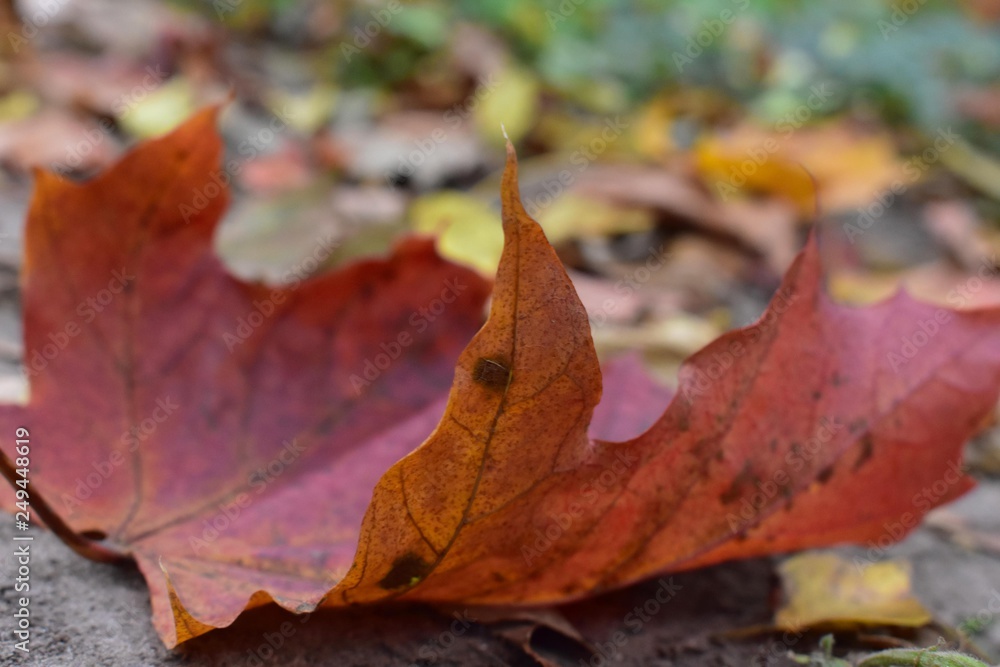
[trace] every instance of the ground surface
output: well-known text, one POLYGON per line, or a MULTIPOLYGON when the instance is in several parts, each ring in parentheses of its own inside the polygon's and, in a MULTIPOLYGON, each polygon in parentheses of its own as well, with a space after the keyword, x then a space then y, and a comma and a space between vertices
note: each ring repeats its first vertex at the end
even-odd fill
MULTIPOLYGON (((164 649, 152 628, 145 585, 137 571, 82 560, 43 530, 35 528, 31 569, 31 651, 27 656, 15 653, 8 629, 15 602, 13 548, 4 548, 0 578, 0 618, 5 626, 0 652, 0 664, 46 667, 190 665, 194 667, 362 665, 537 665, 517 641, 502 636, 505 630, 517 631, 515 623, 457 623, 463 634, 451 634, 456 620, 446 612, 427 609, 388 609, 369 612, 329 613, 300 618, 271 609, 249 614, 231 628, 211 633, 174 652, 164 649)), ((804 654, 815 648, 817 635, 786 636, 764 632, 740 638, 726 635, 772 621, 777 581, 770 559, 730 564, 672 577, 678 593, 635 634, 625 620, 630 610, 654 596, 660 584, 649 582, 587 602, 561 608, 561 612, 599 651, 591 654, 554 632, 536 631, 534 649, 557 665, 604 664, 673 667, 767 665, 777 667, 796 664, 785 656, 790 649, 804 654), (612 651, 614 633, 623 632, 627 639, 612 651), (602 653, 612 658, 602 664, 602 653)), ((978 646, 1000 661, 1000 615, 988 611, 991 599, 1000 600, 1000 556, 960 545, 925 526, 889 552, 889 556, 906 556, 914 565, 914 581, 918 595, 942 622, 954 625, 980 614, 988 628, 977 639, 978 646)), ((987 480, 973 493, 947 509, 982 529, 1000 532, 1000 482, 987 480)), ((12 520, 0 523, 0 543, 14 545, 12 520)), ((911 638, 927 645, 937 640, 932 631, 911 638)), ((458 610, 459 615, 477 619, 477 610, 458 610)), ((853 634, 839 634, 840 642, 852 642, 853 634)))

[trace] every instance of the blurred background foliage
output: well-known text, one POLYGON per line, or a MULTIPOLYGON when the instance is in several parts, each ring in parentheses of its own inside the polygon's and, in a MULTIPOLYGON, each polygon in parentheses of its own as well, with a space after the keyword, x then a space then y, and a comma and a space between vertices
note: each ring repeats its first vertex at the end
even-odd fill
MULTIPOLYGON (((312 52, 317 68, 344 87, 392 88, 404 82, 440 77, 441 54, 458 23, 472 22, 486 27, 505 42, 520 63, 538 76, 547 91, 585 110, 603 114, 625 111, 665 90, 709 90, 749 109, 761 120, 774 122, 804 102, 817 81, 828 82, 838 93, 822 111, 827 114, 847 111, 874 115, 892 124, 909 123, 926 130, 958 121, 978 138, 995 142, 996 137, 956 114, 954 96, 964 88, 995 83, 1000 77, 1000 31, 991 19, 995 7, 933 0, 810 2, 803 0, 707 0, 703 2, 673 2, 646 0, 468 0, 404 3, 375 44, 348 61, 322 30, 305 26, 315 14, 311 4, 289 0, 221 0, 213 3, 190 0, 175 3, 248 37, 266 33, 285 48, 312 52)), ((344 26, 330 26, 330 33, 354 34, 386 9, 380 4, 348 3, 339 10, 344 26)))

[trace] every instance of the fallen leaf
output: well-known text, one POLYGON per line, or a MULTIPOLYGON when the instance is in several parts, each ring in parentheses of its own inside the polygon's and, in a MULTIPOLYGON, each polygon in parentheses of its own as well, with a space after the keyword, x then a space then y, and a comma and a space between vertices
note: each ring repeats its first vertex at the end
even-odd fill
POLYGON ((164 82, 154 89, 131 109, 129 113, 122 115, 119 121, 126 130, 135 136, 146 138, 164 133, 180 125, 196 109, 196 90, 193 84, 185 78, 177 77, 164 82))
MULTIPOLYGON (((994 408, 1000 383, 1000 310, 960 312, 917 303, 902 293, 870 308, 852 309, 833 303, 823 290, 815 238, 793 263, 769 308, 756 324, 724 335, 688 359, 667 410, 640 436, 619 444, 587 437, 603 387, 585 310, 557 256, 520 204, 512 146, 502 186, 504 245, 488 321, 459 356, 446 406, 435 400, 451 356, 477 323, 486 283, 439 259, 425 242, 405 241, 389 260, 365 262, 281 292, 285 300, 228 355, 223 335, 275 291, 229 278, 210 249, 211 235, 226 198, 218 195, 186 224, 179 204, 208 184, 220 150, 208 110, 165 139, 145 145, 107 174, 81 188, 42 174, 29 219, 24 289, 27 362, 76 314, 77 305, 107 287, 111 270, 136 278, 32 380, 31 403, 0 410, 7 433, 27 423, 33 433, 32 504, 58 500, 96 473, 100 479, 60 533, 84 551, 95 530, 110 536, 87 554, 135 557, 150 587, 156 627, 168 646, 229 623, 244 609, 273 601, 292 611, 391 600, 520 605, 567 601, 659 574, 731 559, 838 543, 899 539, 931 508, 960 495, 972 485, 958 465, 961 446, 994 408), (392 347, 447 285, 456 279, 469 286, 403 352, 392 347), (382 353, 385 373, 367 384, 354 381, 382 353), (155 424, 155 408, 170 396, 181 402, 172 415, 155 424), (376 485, 363 520, 358 522, 377 474, 395 460, 376 485), (252 483, 262 475, 273 477, 258 494, 252 483)), ((628 419, 644 426, 662 409, 663 392, 643 391, 633 375, 609 373, 606 388, 613 401, 628 395, 631 414, 621 411, 613 435, 629 434, 628 419)))
POLYGON ((958 139, 950 149, 940 153, 942 163, 955 174, 970 185, 994 200, 1000 200, 1000 162, 996 157, 975 148, 963 140, 958 139))
POLYGON ((210 627, 229 624, 249 602, 254 607, 270 597, 292 610, 316 603, 350 564, 361 520, 377 477, 433 430, 458 352, 480 324, 489 282, 438 257, 428 240, 403 241, 389 259, 364 261, 327 276, 306 279, 317 263, 311 253, 287 272, 286 286, 272 287, 231 278, 215 254, 211 241, 227 197, 213 179, 222 153, 213 111, 205 111, 166 138, 142 145, 106 174, 82 186, 40 173, 29 215, 23 285, 27 371, 31 378, 30 403, 0 409, 3 424, 30 428, 32 507, 46 497, 72 531, 105 533, 104 550, 136 560, 151 589, 155 627, 170 646, 210 627), (170 604, 168 580, 196 622, 170 604))
POLYGON ((98 123, 88 122, 61 110, 46 110, 35 116, 13 122, 4 123, 0 130, 0 162, 23 171, 38 167, 63 173, 83 172, 108 165, 117 151, 118 143, 113 134, 111 125, 105 121, 98 123))
POLYGON ((549 207, 539 209, 538 220, 550 242, 556 244, 575 238, 588 237, 599 237, 644 232, 654 228, 654 221, 651 211, 615 205, 603 201, 581 197, 569 193, 554 200, 549 207))
POLYGON ((990 256, 995 254, 994 246, 982 229, 983 225, 972 206, 965 202, 957 200, 948 200, 928 203, 924 208, 926 227, 939 243, 947 249, 960 266, 971 272, 977 270, 984 265, 993 266, 997 262, 990 256))
POLYGON ((381 480, 364 523, 356 565, 325 603, 355 603, 389 597, 431 601, 462 600, 486 604, 555 602, 619 586, 658 572, 694 567, 733 558, 842 542, 881 539, 891 521, 904 536, 929 506, 955 498, 972 485, 957 466, 961 446, 996 402, 1000 345, 994 333, 1000 311, 953 312, 914 302, 903 293, 875 307, 858 311, 832 303, 823 291, 815 239, 796 261, 767 312, 757 324, 724 336, 693 356, 682 370, 678 395, 651 429, 634 440, 619 444, 588 440, 584 432, 600 393, 600 377, 585 314, 550 246, 518 203, 515 163, 511 156, 503 183, 505 250, 498 272, 491 318, 461 356, 445 417, 429 440, 393 467, 381 480), (931 336, 936 316, 946 320, 948 335, 931 336), (921 331, 919 354, 910 354, 906 341, 921 331), (920 492, 935 494, 914 506, 911 499, 920 492))
POLYGON ((816 213, 817 199, 823 211, 837 211, 867 205, 895 184, 904 182, 904 173, 891 140, 887 134, 861 132, 844 121, 829 122, 815 126, 798 127, 786 120, 769 129, 746 123, 725 134, 705 136, 696 147, 696 163, 711 191, 725 201, 748 191, 781 196, 794 203, 803 217, 810 218, 816 213))
POLYGON ((466 193, 445 191, 421 196, 412 203, 409 215, 413 229, 422 234, 434 235, 438 240, 438 251, 445 257, 474 267, 482 272, 491 274, 495 272, 503 245, 503 236, 497 224, 499 215, 486 203, 466 193))
POLYGON ((746 201, 725 197, 717 201, 706 193, 700 186, 669 170, 632 165, 592 166, 575 181, 573 191, 584 198, 609 200, 621 206, 649 208, 685 222, 735 245, 754 250, 765 256, 778 275, 784 272, 794 258, 797 246, 795 210, 780 201, 746 201))
POLYGON ((508 62, 501 70, 494 72, 494 76, 481 85, 466 104, 464 113, 470 113, 482 137, 491 142, 496 142, 499 135, 496 130, 503 123, 506 133, 516 141, 526 135, 531 129, 538 114, 540 84, 534 72, 508 62))
POLYGON ((889 560, 875 562, 853 561, 833 553, 803 553, 787 559, 779 567, 786 599, 775 618, 776 627, 785 630, 796 630, 834 625, 853 626, 860 624, 920 627, 931 622, 933 618, 911 591, 911 566, 907 561, 889 560))

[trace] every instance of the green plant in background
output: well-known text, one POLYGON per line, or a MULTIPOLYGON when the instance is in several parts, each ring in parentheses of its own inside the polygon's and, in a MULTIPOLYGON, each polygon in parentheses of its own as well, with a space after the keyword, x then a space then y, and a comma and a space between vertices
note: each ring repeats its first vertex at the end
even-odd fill
POLYGON ((992 624, 993 618, 984 619, 976 616, 970 616, 962 621, 957 627, 960 632, 967 636, 974 636, 982 633, 992 624))
POLYGON ((799 664, 806 665, 810 667, 852 667, 851 663, 833 656, 834 639, 832 634, 827 634, 822 637, 819 642, 819 651, 815 651, 809 655, 793 654, 791 659, 799 664))
MULTIPOLYGON (((929 132, 944 124, 958 122, 952 102, 957 86, 983 84, 1000 78, 1000 31, 978 25, 953 4, 935 0, 899 0, 885 3, 851 0, 834 3, 811 3, 798 0, 710 0, 694 3, 635 0, 499 0, 484 3, 478 0, 390 0, 378 3, 341 2, 338 6, 342 22, 338 43, 325 45, 322 61, 338 84, 345 87, 391 87, 440 64, 440 54, 458 22, 476 22, 498 35, 524 65, 534 70, 548 87, 565 97, 586 104, 596 87, 619 101, 611 107, 626 108, 669 88, 708 86, 751 108, 766 123, 803 103, 813 85, 823 81, 840 91, 830 113, 850 108, 876 113, 889 122, 905 122, 929 132), (352 57, 343 57, 345 44, 352 57)), ((307 11, 310 4, 297 0, 223 0, 207 3, 176 2, 234 30, 262 31, 289 35, 290 16, 307 11)), ((998 141, 974 128, 961 128, 966 136, 989 143, 998 141)))
MULTIPOLYGON (((857 663, 857 667, 990 667, 977 659, 962 653, 953 651, 941 651, 938 646, 921 649, 891 649, 871 654, 857 663)), ((830 633, 820 639, 819 644, 820 650, 808 655, 792 654, 792 659, 799 664, 815 667, 853 667, 852 663, 833 656, 834 638, 830 633)))
POLYGON ((864 659, 859 663, 857 667, 990 667, 984 663, 970 656, 954 651, 939 651, 932 647, 925 649, 892 649, 876 653, 864 659))

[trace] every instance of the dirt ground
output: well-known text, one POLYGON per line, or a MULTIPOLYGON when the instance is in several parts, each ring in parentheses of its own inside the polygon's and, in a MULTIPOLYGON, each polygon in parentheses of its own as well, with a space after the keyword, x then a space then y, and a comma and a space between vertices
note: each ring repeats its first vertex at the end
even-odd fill
MULTIPOLYGON (((349 665, 494 665, 527 666, 540 664, 518 640, 532 628, 532 624, 475 622, 483 616, 475 609, 444 610, 395 608, 297 617, 272 608, 242 616, 234 626, 206 635, 173 652, 164 648, 151 626, 147 591, 137 569, 92 563, 81 559, 42 529, 33 529, 31 573, 31 644, 27 656, 13 649, 11 616, 16 603, 13 547, 5 549, 0 572, 1 664, 45 667, 189 665, 193 667, 229 667, 349 665)), ((655 580, 559 610, 589 641, 596 653, 550 629, 535 629, 529 651, 557 666, 648 665, 663 667, 787 666, 797 664, 787 657, 790 650, 804 655, 815 649, 818 632, 801 635, 742 631, 770 623, 780 593, 773 559, 728 564, 672 577, 676 595, 638 628, 625 620, 632 609, 653 597, 661 584, 655 580)), ((918 596, 943 624, 956 625, 977 615, 986 627, 975 641, 994 661, 1000 660, 1000 617, 989 609, 991 600, 1000 600, 1000 554, 945 536, 940 530, 923 527, 886 554, 908 558, 914 564, 914 583, 918 596)), ((948 517, 959 516, 983 532, 1000 532, 1000 481, 984 479, 979 488, 947 509, 948 517)), ((838 633, 838 645, 848 649, 872 649, 880 645, 865 635, 886 635, 928 646, 938 639, 935 629, 913 633, 883 630, 838 633)), ((0 523, 0 541, 13 546, 13 520, 0 523)))

